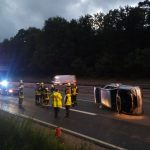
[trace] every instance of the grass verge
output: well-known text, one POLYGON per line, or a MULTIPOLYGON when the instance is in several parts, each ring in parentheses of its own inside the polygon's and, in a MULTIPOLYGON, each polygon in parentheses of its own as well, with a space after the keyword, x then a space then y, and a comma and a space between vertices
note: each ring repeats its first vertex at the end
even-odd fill
POLYGON ((71 147, 69 145, 63 144, 61 140, 56 137, 55 136, 55 131, 53 130, 51 130, 50 134, 48 133, 46 129, 35 126, 32 122, 28 120, 24 120, 17 117, 13 118, 5 118, 1 116, 0 117, 0 149, 3 150, 69 150, 74 149, 72 150, 77 150, 88 149, 84 146, 86 145, 81 145, 81 148, 71 147))

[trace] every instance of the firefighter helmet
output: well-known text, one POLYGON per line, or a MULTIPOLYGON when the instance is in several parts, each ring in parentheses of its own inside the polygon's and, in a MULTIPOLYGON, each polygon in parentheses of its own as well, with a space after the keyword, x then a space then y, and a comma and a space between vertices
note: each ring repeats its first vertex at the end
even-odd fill
POLYGON ((23 83, 23 80, 20 80, 20 83, 23 83))
POLYGON ((71 86, 70 81, 69 83, 68 81, 67 86, 71 86))

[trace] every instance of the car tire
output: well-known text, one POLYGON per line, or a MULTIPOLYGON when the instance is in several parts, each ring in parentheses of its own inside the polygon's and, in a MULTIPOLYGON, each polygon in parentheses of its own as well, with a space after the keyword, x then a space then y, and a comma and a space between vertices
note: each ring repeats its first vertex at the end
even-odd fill
POLYGON ((118 95, 116 98, 116 109, 119 114, 120 114, 122 110, 121 107, 121 99, 118 95))

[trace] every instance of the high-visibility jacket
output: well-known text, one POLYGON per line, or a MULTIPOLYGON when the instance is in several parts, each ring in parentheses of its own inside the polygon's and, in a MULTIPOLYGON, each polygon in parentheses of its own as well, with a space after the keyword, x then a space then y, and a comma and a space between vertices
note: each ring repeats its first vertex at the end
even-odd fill
POLYGON ((72 105, 71 94, 67 93, 69 94, 66 94, 65 99, 65 105, 70 106, 72 105))
POLYGON ((72 95, 77 95, 78 93, 78 88, 76 87, 72 87, 71 91, 72 95))
POLYGON ((53 100, 52 105, 53 107, 57 107, 61 108, 62 106, 62 96, 60 92, 53 92, 52 96, 53 100))

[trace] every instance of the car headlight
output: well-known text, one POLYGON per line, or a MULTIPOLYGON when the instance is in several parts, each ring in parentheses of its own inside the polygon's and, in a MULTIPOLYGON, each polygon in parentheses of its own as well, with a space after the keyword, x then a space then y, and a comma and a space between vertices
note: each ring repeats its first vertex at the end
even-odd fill
POLYGON ((10 93, 13 93, 13 90, 11 89, 10 88, 8 92, 10 93))

